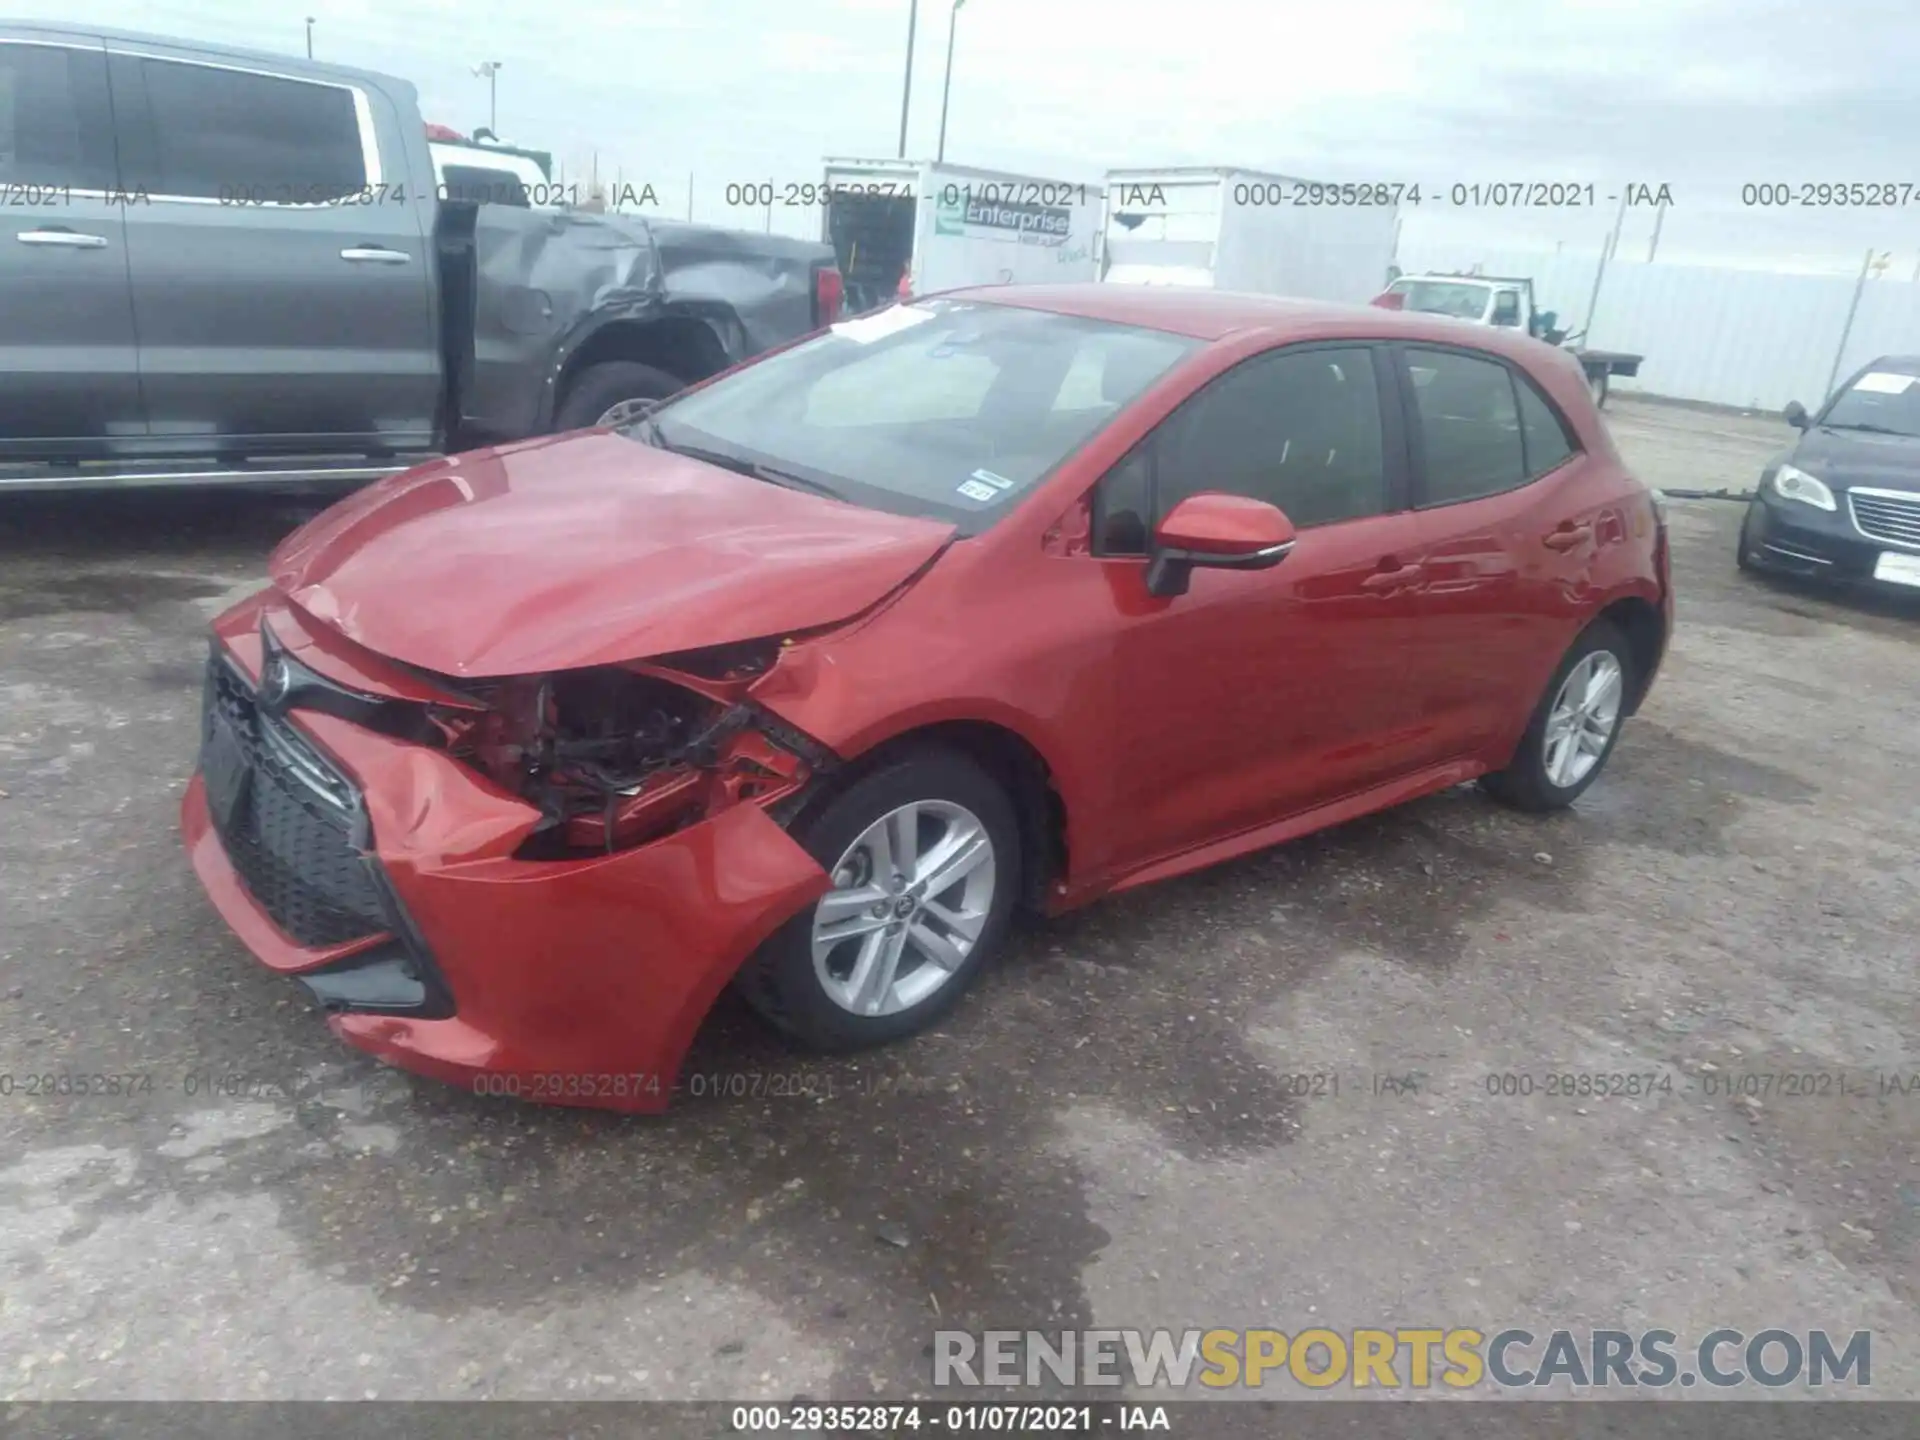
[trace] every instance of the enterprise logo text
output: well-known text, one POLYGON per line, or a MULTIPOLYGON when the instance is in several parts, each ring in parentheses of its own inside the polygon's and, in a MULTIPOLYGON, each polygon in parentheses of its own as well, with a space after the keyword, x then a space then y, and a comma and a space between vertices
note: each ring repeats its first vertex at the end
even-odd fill
POLYGON ((1213 1390, 1293 1385, 1324 1391, 1337 1386, 1399 1390, 1544 1387, 1554 1385, 1627 1388, 1870 1385, 1871 1331, 1855 1331, 1839 1339, 1824 1331, 1714 1329, 1691 1343, 1669 1330, 1482 1330, 1430 1328, 1308 1329, 1293 1333, 1267 1329, 934 1332, 934 1383, 938 1386, 1129 1386, 1137 1389, 1203 1387, 1213 1390))

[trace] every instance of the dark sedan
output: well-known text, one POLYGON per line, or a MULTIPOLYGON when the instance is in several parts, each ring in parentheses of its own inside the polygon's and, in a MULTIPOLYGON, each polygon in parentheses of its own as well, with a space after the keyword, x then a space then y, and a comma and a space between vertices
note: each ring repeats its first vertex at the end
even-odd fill
POLYGON ((1883 356, 1854 375, 1812 416, 1797 401, 1786 408, 1785 419, 1804 433, 1798 443, 1766 469, 1744 520, 1738 556, 1741 567, 1920 590, 1920 356, 1883 356))

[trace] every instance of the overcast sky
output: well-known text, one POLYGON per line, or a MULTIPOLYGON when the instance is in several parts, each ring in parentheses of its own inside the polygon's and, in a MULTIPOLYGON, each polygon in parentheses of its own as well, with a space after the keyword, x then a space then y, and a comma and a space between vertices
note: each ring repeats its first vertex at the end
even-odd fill
MULTIPOLYGON (((1595 247, 1615 221, 1605 196, 1632 182, 1672 188, 1658 258, 1856 271, 1868 246, 1894 254, 1889 277, 1911 278, 1920 250, 1920 0, 967 0, 959 19, 947 147, 949 161, 1068 179, 1097 180, 1109 166, 1242 165, 1313 178, 1421 182, 1427 201, 1406 213, 1407 240, 1455 239, 1488 247, 1595 247), (1904 210, 1743 209, 1743 182, 1893 181, 1916 190, 1904 210), (1596 210, 1461 210, 1435 200, 1447 185, 1512 179, 1594 182, 1602 199, 1596 210)), ((909 0, 119 0, 42 0, 38 15, 300 54, 313 15, 316 56, 402 75, 418 85, 427 117, 465 130, 486 122, 487 85, 470 67, 497 59, 501 136, 554 151, 580 177, 597 151, 601 176, 654 185, 666 208, 685 215, 691 174, 696 219, 765 226, 765 212, 726 209, 728 181, 818 179, 822 155, 892 156, 896 151, 909 0)), ((908 153, 934 151, 949 17, 948 0, 921 0, 908 153)), ((1644 259, 1654 211, 1629 212, 1620 254, 1644 259)), ((773 229, 817 233, 817 213, 775 213, 773 229)))

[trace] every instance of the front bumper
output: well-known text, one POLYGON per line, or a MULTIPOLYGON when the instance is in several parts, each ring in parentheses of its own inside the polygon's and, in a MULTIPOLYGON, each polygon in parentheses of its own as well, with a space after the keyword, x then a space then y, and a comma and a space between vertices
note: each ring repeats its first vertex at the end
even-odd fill
POLYGON ((711 1004, 757 945, 830 887, 825 871, 758 806, 744 801, 649 845, 576 861, 523 861, 512 856, 539 818, 536 810, 439 751, 362 728, 333 715, 294 709, 284 719, 351 787, 361 819, 355 841, 373 882, 364 935, 343 940, 277 894, 260 895, 260 866, 236 862, 213 819, 206 774, 195 772, 182 807, 182 832, 196 873, 221 916, 264 965, 302 980, 329 1008, 328 1024, 340 1038, 397 1066, 492 1094, 618 1110, 665 1109, 687 1048, 711 1004))
POLYGON ((1863 533, 1855 521, 1854 503, 1844 489, 1835 492, 1839 508, 1831 513, 1800 502, 1781 500, 1764 485, 1750 502, 1739 540, 1748 563, 1769 571, 1848 584, 1867 584, 1893 592, 1917 594, 1915 587, 1875 580, 1875 568, 1884 552, 1920 557, 1920 545, 1905 543, 1893 535, 1877 539, 1863 533))

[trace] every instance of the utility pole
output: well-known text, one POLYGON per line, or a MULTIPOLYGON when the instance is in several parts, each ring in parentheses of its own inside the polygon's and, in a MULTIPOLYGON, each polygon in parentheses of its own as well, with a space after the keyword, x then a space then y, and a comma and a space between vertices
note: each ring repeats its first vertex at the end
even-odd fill
POLYGON ((1647 263, 1653 263, 1660 236, 1665 211, 1667 207, 1666 202, 1662 201, 1657 208, 1654 227, 1647 255, 1647 263))
POLYGON ((489 129, 496 141, 498 139, 497 108, 497 74, 503 63, 496 61, 488 61, 472 68, 474 74, 489 79, 489 129))
POLYGON ((898 146, 898 158, 905 159, 915 39, 917 24, 917 0, 910 0, 910 14, 898 146))
POLYGON ((313 59, 313 27, 315 23, 315 17, 309 16, 305 18, 306 36, 306 55, 308 59, 313 59))
POLYGON ((1596 266, 1596 273, 1588 304, 1584 325, 1584 332, 1589 346, 1598 298, 1607 265, 1619 238, 1627 203, 1624 190, 1613 230, 1603 244, 1601 254, 1596 266))
POLYGON ((1853 293, 1839 345, 1836 351, 1824 393, 1830 395, 1841 367, 1860 303, 1862 292, 1875 259, 1874 251, 1870 246, 1866 251, 1853 293))
POLYGON ((944 161, 944 151, 958 14, 967 0, 953 0, 950 16, 950 25, 942 100, 941 118, 936 157, 937 161, 944 161))

